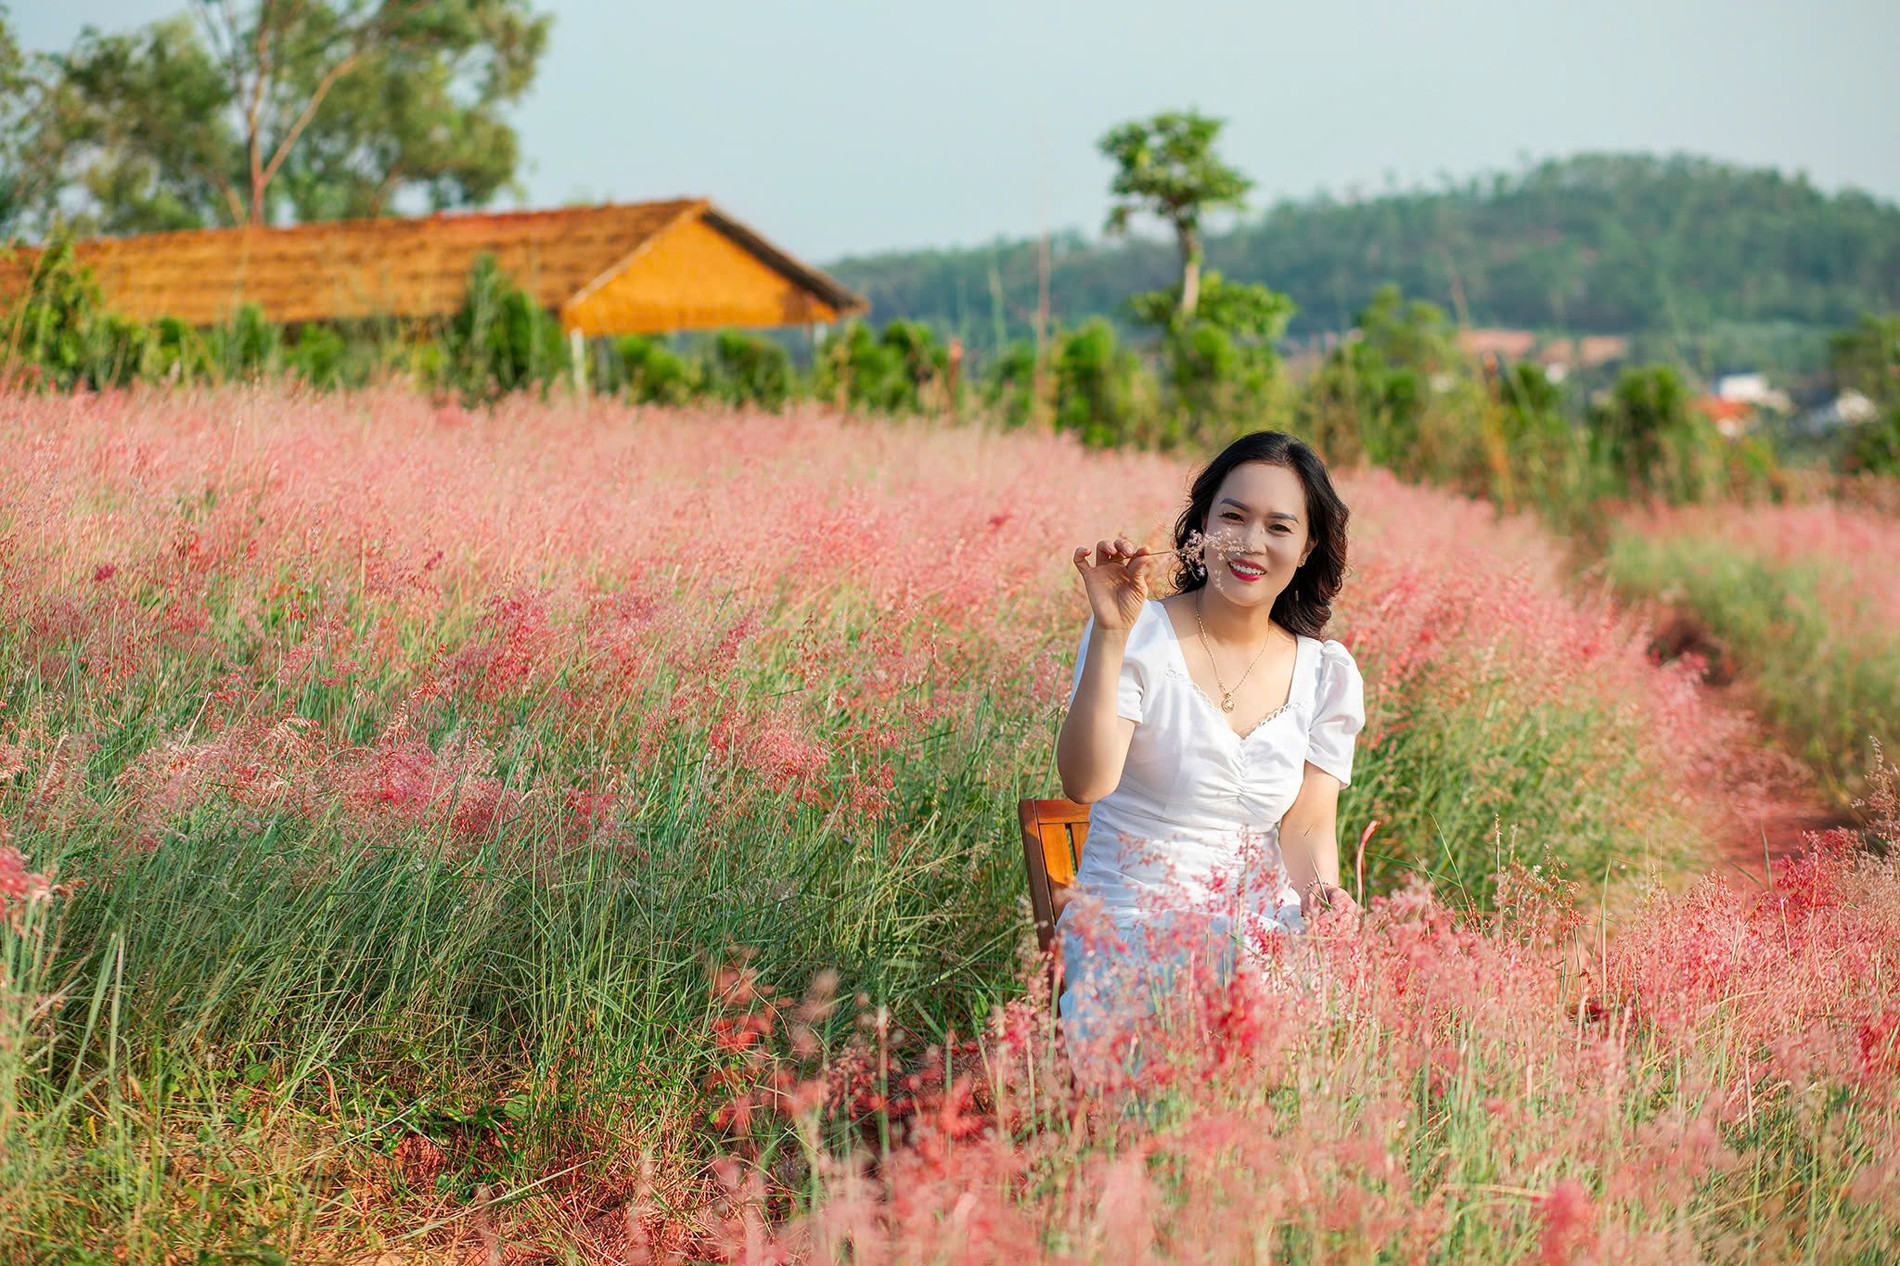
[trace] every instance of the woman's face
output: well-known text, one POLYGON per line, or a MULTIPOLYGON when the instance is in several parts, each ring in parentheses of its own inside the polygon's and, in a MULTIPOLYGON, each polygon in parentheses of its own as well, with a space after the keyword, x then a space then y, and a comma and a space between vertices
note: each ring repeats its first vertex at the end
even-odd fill
POLYGON ((1211 541, 1205 557, 1209 587, 1226 599, 1243 607, 1268 606, 1284 591, 1312 548, 1304 486, 1294 470, 1285 466, 1249 460, 1229 472, 1216 492, 1202 531, 1211 541))

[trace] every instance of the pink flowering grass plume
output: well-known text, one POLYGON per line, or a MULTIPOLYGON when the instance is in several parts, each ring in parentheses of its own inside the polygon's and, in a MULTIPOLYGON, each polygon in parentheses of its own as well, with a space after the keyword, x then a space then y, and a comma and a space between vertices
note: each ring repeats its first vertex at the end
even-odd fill
MULTIPOLYGON (((79 881, 55 884, 48 875, 31 869, 27 859, 21 851, 9 845, 0 844, 0 917, 18 932, 29 911, 34 906, 71 892, 79 881)), ((4 832, 0 832, 0 841, 6 838, 4 832)))
POLYGON ((1185 546, 1177 551, 1155 551, 1176 553, 1192 567, 1204 567, 1210 558, 1219 562, 1246 551, 1246 543, 1241 534, 1227 528, 1221 528, 1209 534, 1204 534, 1198 529, 1193 529, 1188 533, 1185 546))
POLYGON ((1568 1266, 1580 1251, 1592 1247, 1595 1239, 1591 1225, 1596 1218, 1593 1201, 1581 1182, 1573 1178, 1559 1180, 1549 1193, 1538 1199, 1537 1206, 1543 1225, 1539 1238, 1540 1257, 1548 1266, 1568 1266))
POLYGON ((1420 885, 1373 899, 1361 925, 1323 937, 1290 938, 1282 956, 1249 955, 1229 978, 1186 972, 1146 1024, 1114 1039, 1144 1048, 1140 1067, 1107 1082, 1077 1073, 1084 1053, 1065 1041, 1031 965, 1024 999, 999 1008, 977 1046, 978 1079, 945 1078, 941 1047, 907 1065, 888 1021, 872 1013, 866 1040, 832 1057, 826 1099, 805 1098, 806 1139, 825 1139, 801 1174, 810 1211, 771 1231, 773 1248, 816 1260, 992 1259, 1007 1254, 1113 1261, 1188 1257, 1227 1261, 1270 1250, 1343 1256, 1537 1257, 1550 1262, 1724 1258, 1751 1244, 1775 1257, 1853 1254, 1900 1228, 1900 1203, 1881 1179, 1896 1170, 1893 974, 1900 961, 1900 878, 1891 863, 1819 842, 1757 901, 1719 884, 1659 904, 1646 918, 1612 932, 1577 907, 1578 885, 1548 863, 1499 878, 1502 909, 1459 912, 1420 885), (905 1086, 886 1157, 861 1122, 886 1110, 883 1086, 905 1086), (1812 1184, 1833 1211, 1818 1220, 1785 1218, 1791 1185, 1812 1184), (1711 929, 1740 924, 1764 941, 1760 954, 1711 929), (831 1114, 856 1123, 849 1143, 813 1127, 831 1114), (1774 985, 1770 936, 1795 969, 1774 985), (1851 944, 1862 947, 1837 971, 1824 958, 1851 944))

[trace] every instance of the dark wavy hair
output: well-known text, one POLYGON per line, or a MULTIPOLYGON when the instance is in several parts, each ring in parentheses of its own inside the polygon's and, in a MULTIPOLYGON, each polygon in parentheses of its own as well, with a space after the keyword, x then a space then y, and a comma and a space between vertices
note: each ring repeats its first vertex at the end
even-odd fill
MULTIPOLYGON (((1314 544, 1306 560, 1274 602, 1271 617, 1290 632, 1319 638, 1331 616, 1331 603, 1343 584, 1346 569, 1348 509, 1335 490, 1322 459, 1304 442, 1279 431, 1255 431, 1232 442, 1194 478, 1187 503, 1174 528, 1174 547, 1185 550, 1192 532, 1203 529, 1215 496, 1228 473, 1244 462, 1259 461, 1292 469, 1305 489, 1309 537, 1314 544)), ((1208 580, 1205 565, 1180 554, 1174 578, 1178 591, 1203 588, 1208 580)))

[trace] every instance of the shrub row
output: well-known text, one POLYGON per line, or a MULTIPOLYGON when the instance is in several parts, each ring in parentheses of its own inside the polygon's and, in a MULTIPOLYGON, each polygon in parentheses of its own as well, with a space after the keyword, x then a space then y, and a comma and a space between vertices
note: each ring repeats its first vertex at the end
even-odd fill
MULTIPOLYGON (((1355 336, 1332 350, 1296 385, 1272 348, 1291 310, 1283 295, 1208 274, 1194 319, 1174 318, 1165 292, 1135 297, 1158 336, 1150 346, 1132 346, 1103 318, 1053 330, 1043 343, 1010 346, 966 384, 960 350, 917 322, 894 320, 878 330, 852 322, 817 343, 804 366, 780 340, 731 330, 693 339, 636 336, 589 340, 579 367, 557 322, 486 256, 475 261, 459 311, 434 326, 388 320, 277 327, 255 306, 242 307, 226 326, 201 331, 173 318, 134 323, 106 310, 98 289, 64 244, 53 244, 39 259, 31 286, 5 318, 4 343, 14 376, 61 389, 289 377, 322 389, 398 380, 477 404, 522 391, 542 396, 583 378, 591 390, 659 405, 707 401, 777 410, 800 398, 860 411, 901 414, 981 408, 1006 423, 1072 431, 1090 445, 1209 449, 1261 425, 1296 429, 1336 460, 1366 459, 1403 475, 1487 497, 1505 508, 1536 507, 1568 523, 1607 496, 1659 496, 1675 504, 1775 489, 1779 476, 1773 448, 1759 437, 1727 438, 1691 408, 1685 382, 1667 366, 1638 366, 1593 398, 1568 394, 1532 363, 1477 369, 1457 350, 1454 327, 1441 309, 1383 290, 1360 315, 1355 336)), ((1878 459, 1876 435, 1861 446, 1878 459)))

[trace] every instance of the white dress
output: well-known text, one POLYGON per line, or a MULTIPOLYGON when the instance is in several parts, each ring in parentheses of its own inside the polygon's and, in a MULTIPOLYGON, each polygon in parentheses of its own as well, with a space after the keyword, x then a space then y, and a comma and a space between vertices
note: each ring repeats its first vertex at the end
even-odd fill
MULTIPOLYGON (((1068 981, 1058 1010, 1068 1015, 1073 987, 1085 969, 1079 939, 1070 927, 1078 910, 1099 908, 1124 935, 1180 910, 1198 911, 1231 924, 1244 944, 1266 932, 1300 930, 1299 895, 1290 884, 1278 845, 1279 822, 1299 794, 1308 762, 1345 783, 1350 781, 1356 735, 1364 723, 1362 678, 1350 651, 1338 641, 1299 636, 1288 700, 1242 736, 1232 731, 1221 708, 1194 683, 1167 612, 1159 600, 1149 600, 1128 635, 1117 692, 1117 713, 1136 722, 1118 786, 1090 807, 1090 823, 1071 898, 1058 919, 1068 981)), ((1093 622, 1091 616, 1078 649, 1070 700, 1079 684, 1093 622)))

